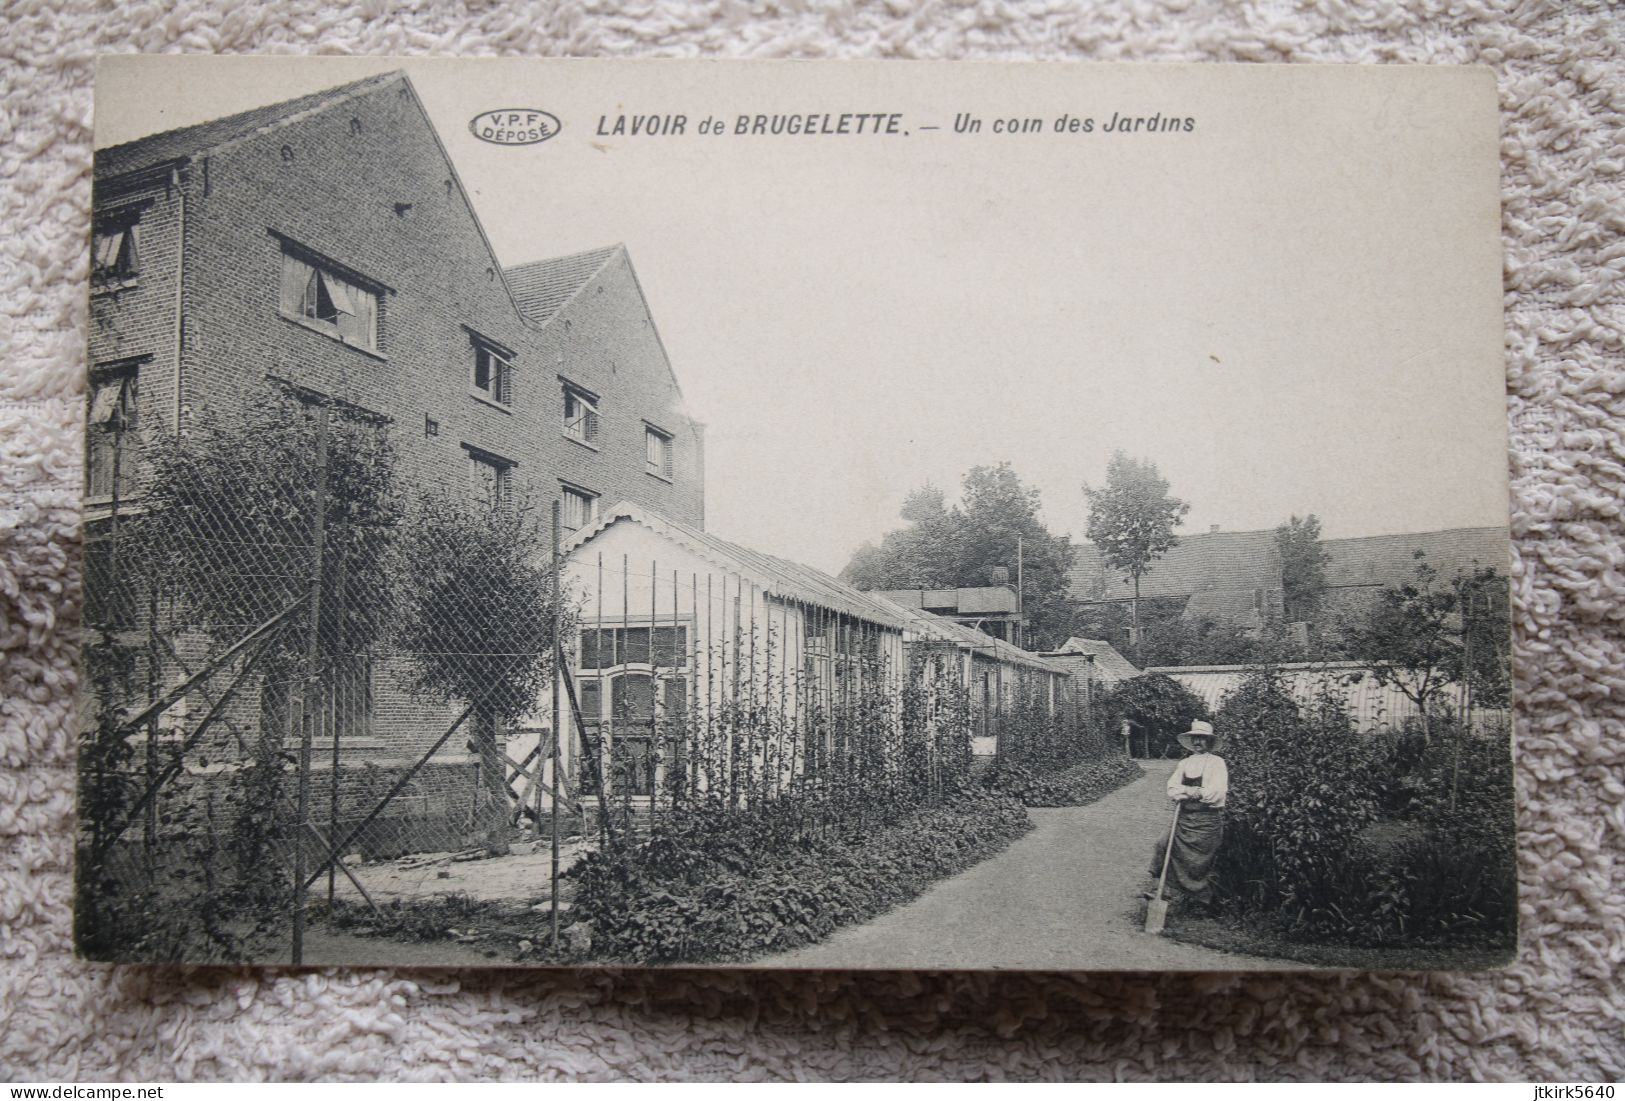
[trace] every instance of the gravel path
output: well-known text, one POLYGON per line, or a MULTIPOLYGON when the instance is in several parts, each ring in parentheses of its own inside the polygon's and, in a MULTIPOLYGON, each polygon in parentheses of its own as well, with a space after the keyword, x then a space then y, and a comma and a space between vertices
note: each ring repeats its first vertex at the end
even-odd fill
POLYGON ((1150 883, 1146 870, 1155 840, 1168 824, 1169 807, 1163 789, 1170 762, 1146 762, 1147 775, 1087 807, 1032 809, 1036 828, 1004 852, 933 888, 914 902, 812 946, 758 962, 760 966, 796 968, 1107 970, 1171 969, 1193 971, 1288 969, 1302 966, 1285 961, 1235 955, 1145 934, 1142 892, 1150 883))

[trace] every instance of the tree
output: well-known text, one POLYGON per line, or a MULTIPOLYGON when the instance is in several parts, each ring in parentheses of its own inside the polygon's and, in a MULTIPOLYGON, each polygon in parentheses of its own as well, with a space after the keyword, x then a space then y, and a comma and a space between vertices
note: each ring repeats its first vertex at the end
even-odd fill
POLYGON ((1188 503, 1168 495, 1169 485, 1151 461, 1134 459, 1117 450, 1108 465, 1104 487, 1083 486, 1089 505, 1086 534, 1100 551, 1105 564, 1126 574, 1133 582, 1132 616, 1134 649, 1137 663, 1141 661, 1142 650, 1139 617, 1140 581, 1152 564, 1178 542, 1173 532, 1190 508, 1188 503))
POLYGON ((1326 566, 1331 558, 1320 544, 1321 532, 1319 518, 1311 514, 1301 519, 1295 515, 1276 529, 1275 538, 1282 566, 1284 617, 1288 622, 1309 621, 1315 618, 1327 587, 1326 566))
MULTIPOLYGON (((867 543, 856 551, 841 577, 862 590, 922 589, 956 587, 963 573, 960 546, 964 516, 948 507, 944 491, 928 483, 910 492, 905 498, 900 515, 910 526, 887 533, 879 547, 867 543)), ((985 577, 974 583, 987 584, 985 577)))
MULTIPOLYGON (((398 569, 403 584, 395 642, 411 659, 408 685, 421 697, 469 707, 486 790, 481 824, 492 847, 498 844, 507 809, 504 763, 495 743, 498 728, 525 715, 552 683, 554 638, 553 574, 535 550, 550 543, 521 508, 467 502, 430 492, 421 498, 404 531, 398 569)), ((575 615, 561 594, 559 617, 563 631, 572 629, 575 615)))
POLYGON ((1354 655, 1372 664, 1371 675, 1382 685, 1395 687, 1419 708, 1425 738, 1432 739, 1432 710, 1450 683, 1464 680, 1479 701, 1498 705, 1506 700, 1507 662, 1510 640, 1506 610, 1507 592, 1505 579, 1493 568, 1483 568, 1444 583, 1418 550, 1415 580, 1385 589, 1363 623, 1354 628, 1349 644, 1354 655))
POLYGON ((858 549, 840 576, 857 588, 867 590, 973 587, 990 585, 995 568, 1003 566, 1016 581, 1020 545, 1021 601, 1028 625, 1026 641, 1041 648, 1063 642, 1069 627, 1068 576, 1074 552, 1068 537, 1051 534, 1039 518, 1040 496, 1037 489, 1026 487, 1008 463, 973 468, 964 476, 960 504, 951 508, 942 489, 926 484, 905 497, 902 516, 909 526, 886 534, 879 546, 868 544, 858 549))
POLYGON ((1145 662, 1148 667, 1165 666, 1258 664, 1293 660, 1298 656, 1282 633, 1267 626, 1263 632, 1252 632, 1232 622, 1221 622, 1211 618, 1193 620, 1177 615, 1152 620, 1143 628, 1145 662))

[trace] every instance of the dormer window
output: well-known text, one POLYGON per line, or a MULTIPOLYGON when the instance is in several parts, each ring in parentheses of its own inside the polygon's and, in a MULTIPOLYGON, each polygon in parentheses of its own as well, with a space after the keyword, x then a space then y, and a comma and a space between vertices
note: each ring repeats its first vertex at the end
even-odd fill
POLYGON ((596 446, 599 432, 598 396, 566 383, 563 390, 563 434, 572 439, 596 446))
POLYGON ((477 397, 505 407, 512 404, 512 376, 511 353, 490 341, 476 335, 473 339, 471 386, 477 397))
POLYGON ((378 296, 375 290, 361 285, 352 277, 336 268, 284 250, 280 299, 283 314, 325 331, 345 342, 370 350, 378 348, 377 329, 378 296))

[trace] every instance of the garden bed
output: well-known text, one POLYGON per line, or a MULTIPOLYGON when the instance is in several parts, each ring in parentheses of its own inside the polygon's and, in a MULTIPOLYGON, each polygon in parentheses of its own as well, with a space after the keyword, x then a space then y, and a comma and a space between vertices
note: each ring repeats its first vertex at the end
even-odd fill
POLYGON ((565 913, 558 951, 550 951, 548 908, 454 896, 386 903, 383 922, 365 906, 339 899, 336 925, 353 933, 410 942, 449 941, 512 960, 533 963, 736 963, 804 946, 912 900, 937 881, 956 874, 999 852, 1033 827, 1023 805, 1012 797, 971 787, 942 805, 916 811, 861 835, 840 831, 797 833, 777 811, 703 813, 644 842, 606 853, 590 853, 567 873, 575 897, 565 913))
POLYGON ((1036 774, 1020 766, 1006 766, 988 775, 983 781, 994 791, 1017 798, 1027 807, 1067 807, 1087 805, 1144 776, 1143 767, 1126 756, 1112 755, 1096 761, 1087 761, 1054 773, 1036 774))
POLYGON ((572 914, 575 924, 565 943, 597 960, 644 963, 740 962, 823 940, 840 927, 860 923, 916 897, 936 881, 957 874, 1002 850, 1033 827, 1024 807, 1014 798, 970 787, 934 807, 917 810, 861 835, 843 831, 802 834, 789 843, 762 844, 782 823, 755 821, 749 814, 725 814, 694 829, 674 831, 616 853, 590 855, 571 872, 578 885, 572 914))

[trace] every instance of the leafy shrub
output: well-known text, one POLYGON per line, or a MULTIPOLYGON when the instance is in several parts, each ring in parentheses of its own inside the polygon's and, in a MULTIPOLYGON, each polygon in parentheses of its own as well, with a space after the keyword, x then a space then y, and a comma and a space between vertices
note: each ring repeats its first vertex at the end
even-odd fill
POLYGON ((1377 781, 1370 767, 1373 743, 1357 737, 1340 702, 1329 694, 1302 709, 1278 673, 1270 669, 1254 674, 1226 698, 1215 724, 1227 740, 1222 751, 1231 773, 1225 839, 1216 865, 1221 888, 1246 909, 1277 913, 1294 922, 1319 926, 1340 924, 1334 911, 1351 871, 1355 839, 1378 818, 1377 781))
POLYGON ((1189 729, 1192 720, 1210 718, 1208 711, 1200 697, 1180 683, 1163 674, 1149 673, 1120 682, 1101 698, 1101 708, 1112 728, 1126 718, 1134 724, 1135 742, 1143 742, 1147 756, 1164 757, 1178 748, 1177 734, 1189 729))
POLYGON ((866 836, 799 828, 794 820, 795 806, 771 804, 755 811, 708 810, 644 842, 590 854, 569 871, 577 886, 571 917, 590 926, 594 957, 650 963, 740 960, 791 949, 823 939, 840 926, 863 921, 917 896, 932 882, 966 869, 998 851, 1032 827, 1024 808, 1012 798, 967 786, 940 805, 922 809, 866 836))
POLYGON ((1215 724, 1228 740, 1222 752, 1231 770, 1226 835, 1215 866, 1221 890, 1235 911, 1269 920, 1285 934, 1374 946, 1442 939, 1505 940, 1516 928, 1511 761, 1504 738, 1439 737, 1444 724, 1426 744, 1409 732, 1390 739, 1357 736, 1340 701, 1329 693, 1301 707, 1275 672, 1262 670, 1226 698, 1215 724))
POLYGON ((1145 775, 1142 767, 1126 756, 1114 755, 1100 760, 1083 762, 1056 774, 1037 775, 1018 765, 1003 766, 983 779, 993 791, 1012 796, 1028 807, 1057 807, 1086 805, 1145 775))

